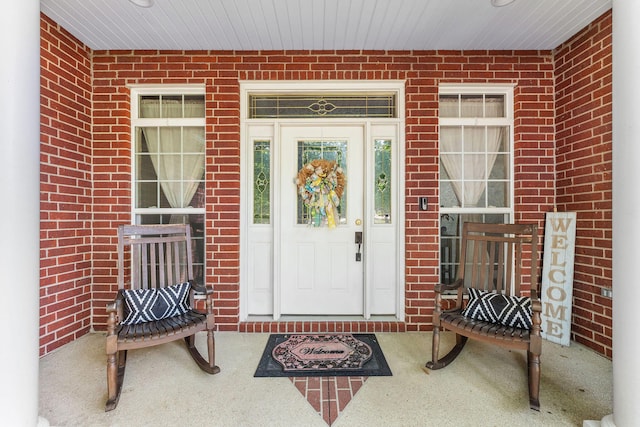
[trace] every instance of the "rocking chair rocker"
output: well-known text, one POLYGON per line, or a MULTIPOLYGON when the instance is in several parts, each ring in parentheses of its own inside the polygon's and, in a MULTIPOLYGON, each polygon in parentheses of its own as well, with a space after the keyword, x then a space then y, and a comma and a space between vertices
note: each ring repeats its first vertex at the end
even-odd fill
POLYGON ((190 225, 126 225, 118 227, 118 293, 116 299, 107 306, 108 321, 106 342, 108 399, 106 403, 105 412, 116 408, 122 389, 128 350, 149 347, 184 338, 188 350, 198 366, 208 374, 216 374, 221 370, 215 365, 214 320, 212 309, 212 288, 194 283, 190 225), (195 333, 206 330, 208 359, 203 357, 195 345, 195 333), (205 296, 206 313, 193 309, 195 292, 205 296), (129 271, 125 276, 125 266, 129 271))
POLYGON ((515 350, 527 351, 529 398, 531 409, 539 410, 540 357, 542 344, 541 333, 541 303, 537 295, 537 282, 538 244, 537 225, 521 224, 492 224, 464 223, 463 229, 460 260, 456 280, 451 285, 441 284, 435 286, 435 309, 433 317, 432 359, 425 366, 434 370, 446 367, 458 356, 469 338, 515 350), (440 329, 450 330, 456 334, 456 344, 447 354, 439 358, 440 329), (443 310, 443 292, 457 290, 454 309, 443 310), (522 277, 527 277, 531 297, 522 295, 522 277), (530 257, 523 256, 524 245, 531 245, 530 257))

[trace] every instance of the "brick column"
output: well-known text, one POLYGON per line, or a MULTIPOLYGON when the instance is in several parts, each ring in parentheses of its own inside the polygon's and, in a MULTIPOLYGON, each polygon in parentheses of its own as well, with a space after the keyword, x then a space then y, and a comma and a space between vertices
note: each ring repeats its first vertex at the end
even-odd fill
POLYGON ((0 200, 3 206, 0 216, 0 282, 2 287, 0 318, 3 331, 0 355, 0 424, 10 426, 31 426, 47 424, 45 420, 38 418, 39 266, 39 175, 40 135, 39 131, 40 9, 39 0, 22 0, 4 8, 0 22, 0 50, 2 61, 0 68, 0 92, 2 96, 0 115, 2 138, 0 145, 0 200))

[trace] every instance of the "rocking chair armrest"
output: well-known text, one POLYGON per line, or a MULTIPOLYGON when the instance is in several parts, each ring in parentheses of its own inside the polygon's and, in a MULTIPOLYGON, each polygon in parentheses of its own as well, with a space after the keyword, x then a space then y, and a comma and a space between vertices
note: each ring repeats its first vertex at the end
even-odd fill
POLYGON ((117 327, 123 317, 123 295, 121 289, 114 300, 106 306, 107 320, 107 335, 114 335, 117 327))
POLYGON ((435 291, 435 302, 434 319, 437 319, 444 310, 443 309, 443 299, 442 294, 447 291, 457 290, 457 295, 454 309, 461 309, 463 302, 463 285, 464 283, 462 279, 459 279, 454 282, 450 284, 443 284, 443 283, 435 285, 434 289, 435 291))
POLYGON ((117 301, 115 300, 106 305, 106 313, 108 314, 112 312, 117 312, 117 301))
POLYGON ((123 319, 123 313, 124 297, 122 289, 120 289, 117 294, 115 299, 111 303, 107 304, 106 310, 107 316, 107 325, 106 348, 106 353, 112 357, 117 353, 118 347, 118 332, 120 328, 120 323, 123 319))
POLYGON ((463 286, 463 281, 459 279, 454 282, 450 284, 445 284, 441 283, 435 285, 434 289, 436 293, 441 293, 445 291, 454 290, 456 290, 462 286, 463 286))
POLYGON ((108 315, 111 312, 117 312, 122 309, 122 305, 124 301, 124 297, 122 291, 123 290, 119 290, 115 298, 111 302, 106 305, 106 311, 108 315))
POLYGON ((532 289, 531 292, 530 299, 531 297, 532 308, 532 312, 541 312, 542 310, 542 305, 537 292, 536 290, 532 289))
POLYGON ((213 294, 213 288, 204 284, 199 283, 194 280, 190 281, 192 288, 196 294, 206 295, 210 295, 213 294))

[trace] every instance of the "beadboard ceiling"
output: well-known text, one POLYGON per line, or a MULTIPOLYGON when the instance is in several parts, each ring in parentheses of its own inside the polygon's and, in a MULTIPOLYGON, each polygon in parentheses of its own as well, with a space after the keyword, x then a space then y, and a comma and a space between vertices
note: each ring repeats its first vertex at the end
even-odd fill
POLYGON ((465 50, 485 49, 500 50, 554 49, 610 8, 613 0, 517 0, 508 6, 493 7, 490 0, 154 0, 151 8, 138 7, 128 0, 41 0, 41 11, 94 50, 132 49, 209 50, 425 50, 442 49, 465 50))

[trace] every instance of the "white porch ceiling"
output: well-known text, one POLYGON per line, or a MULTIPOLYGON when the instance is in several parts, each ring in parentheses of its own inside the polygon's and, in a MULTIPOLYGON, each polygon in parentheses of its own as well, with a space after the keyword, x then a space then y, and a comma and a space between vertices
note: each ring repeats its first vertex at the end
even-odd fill
POLYGON ((428 50, 438 49, 473 50, 479 49, 504 50, 554 49, 611 7, 613 0, 516 0, 510 5, 498 8, 492 6, 490 0, 155 0, 151 8, 141 8, 126 0, 41 0, 41 11, 94 50, 131 49, 208 50, 428 50))

